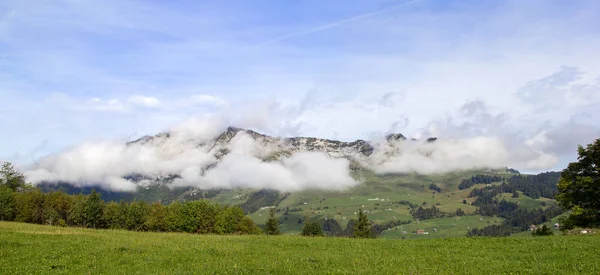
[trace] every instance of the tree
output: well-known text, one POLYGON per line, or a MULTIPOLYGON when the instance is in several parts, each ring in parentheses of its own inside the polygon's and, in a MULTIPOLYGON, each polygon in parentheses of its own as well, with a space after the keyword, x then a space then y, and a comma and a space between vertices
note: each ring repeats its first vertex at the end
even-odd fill
POLYGON ((0 185, 5 185, 14 191, 18 191, 19 188, 25 186, 25 182, 23 174, 19 172, 13 167, 11 163, 7 162, 3 162, 0 168, 0 185))
POLYGON ((113 201, 106 203, 104 210, 102 219, 105 224, 106 227, 112 229, 122 229, 123 227, 121 226, 119 212, 119 204, 113 201))
POLYGON ((86 222, 85 214, 86 200, 87 200, 85 196, 80 194, 75 196, 74 196, 73 200, 73 204, 72 204, 68 214, 69 225, 80 226, 84 226, 85 228, 86 222))
POLYGON ((148 204, 142 201, 134 201, 129 204, 129 211, 127 212, 126 227, 129 230, 138 231, 142 231, 146 229, 145 225, 148 218, 149 213, 151 212, 150 207, 148 204))
POLYGON ((14 191, 10 188, 7 186, 0 185, 0 221, 12 221, 14 217, 14 211, 15 213, 14 204, 14 191))
POLYGON ((600 199, 600 139, 596 139, 594 143, 588 144, 586 148, 578 145, 578 161, 570 163, 567 168, 562 171, 558 186, 559 193, 556 197, 557 202, 565 209, 572 210, 571 214, 568 218, 568 223, 574 226, 589 227, 596 227, 600 226, 600 199))
POLYGON ((259 234, 262 232, 260 228, 255 224, 253 220, 248 217, 244 216, 238 225, 238 228, 241 234, 259 234))
POLYGON ((517 190, 514 190, 512 194, 512 198, 519 198, 519 194, 517 190))
POLYGON ((94 189, 87 198, 84 209, 86 225, 94 228, 98 228, 102 219, 103 213, 103 202, 99 193, 94 189))
POLYGON ((353 235, 354 238, 372 238, 374 237, 372 233, 371 232, 371 225, 363 209, 359 209, 358 214, 358 220, 355 225, 353 235))
POLYGON ((265 234, 270 235, 279 235, 280 233, 278 226, 278 220, 275 216, 276 210, 275 208, 271 208, 269 212, 269 217, 265 225, 264 232, 265 234))
POLYGON ((322 227, 323 231, 329 236, 341 236, 344 234, 344 230, 338 222, 334 219, 327 219, 324 223, 322 227))
POLYGON ((16 212, 15 219, 16 221, 21 222, 43 224, 45 220, 44 217, 44 205, 45 197, 43 193, 38 189, 34 189, 26 192, 15 192, 15 208, 16 212))
POLYGON ((167 221, 166 223, 167 210, 165 206, 158 202, 156 202, 151 205, 150 213, 145 223, 145 228, 151 231, 155 231, 159 232, 163 231, 167 231, 167 221))
POLYGON ((323 236, 323 232, 320 224, 316 221, 312 221, 310 218, 306 217, 305 220, 305 224, 302 230, 301 235, 304 236, 323 236))

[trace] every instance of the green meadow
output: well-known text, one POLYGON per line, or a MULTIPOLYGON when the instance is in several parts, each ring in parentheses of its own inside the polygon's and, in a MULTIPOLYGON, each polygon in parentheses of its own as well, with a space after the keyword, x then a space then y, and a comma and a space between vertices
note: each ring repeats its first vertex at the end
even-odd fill
POLYGON ((339 238, 314 238, 294 236, 220 236, 173 233, 157 233, 69 228, 7 222, 0 222, 0 274, 334 274, 600 274, 600 236, 569 236, 490 238, 447 238, 412 240, 361 239, 339 238))

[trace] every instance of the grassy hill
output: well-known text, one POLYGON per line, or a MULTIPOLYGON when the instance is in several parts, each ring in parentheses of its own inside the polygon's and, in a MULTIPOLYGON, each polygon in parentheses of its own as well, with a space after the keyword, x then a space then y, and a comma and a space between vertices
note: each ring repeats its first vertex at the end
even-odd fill
MULTIPOLYGON (((472 190, 486 187, 488 184, 476 184, 460 191, 458 185, 464 180, 476 175, 486 175, 510 178, 514 173, 482 171, 464 171, 428 176, 414 174, 378 175, 365 170, 354 175, 361 180, 361 184, 342 192, 307 191, 284 194, 275 192, 277 199, 271 199, 274 203, 259 204, 263 208, 247 213, 257 224, 264 224, 267 218, 269 206, 276 206, 281 224, 280 228, 284 233, 295 234, 300 233, 305 216, 316 220, 335 219, 344 229, 350 220, 356 218, 357 211, 361 208, 367 210, 369 219, 378 224, 394 221, 411 221, 410 225, 403 230, 394 227, 381 235, 386 238, 417 237, 410 234, 402 235, 401 231, 412 231, 418 229, 431 230, 435 227, 439 232, 418 236, 418 238, 431 238, 453 236, 465 236, 469 228, 482 228, 488 225, 501 223, 503 219, 496 217, 471 216, 435 219, 417 222, 411 215, 410 207, 397 202, 406 201, 427 208, 434 206, 444 212, 454 213, 459 209, 472 216, 478 207, 471 205, 475 198, 468 198, 472 190), (429 188, 433 183, 440 191, 429 188)), ((510 193, 496 196, 500 200, 504 199, 517 203, 523 208, 531 210, 547 208, 555 204, 553 200, 542 197, 534 199, 520 192, 519 198, 512 198, 510 193)), ((238 190, 224 190, 210 200, 225 204, 241 204, 252 200, 252 194, 258 190, 236 189, 238 190)), ((501 182, 492 182, 488 185, 498 185, 501 182)))
POLYGON ((165 233, 157 233, 66 228, 16 223, 0 222, 0 274, 82 273, 101 274, 333 274, 557 274, 572 274, 577 273, 596 274, 600 273, 600 262, 596 259, 600 251, 600 236, 561 236, 530 238, 460 238, 425 240, 386 240, 380 239, 362 240, 343 238, 311 238, 295 236, 219 236, 165 233))

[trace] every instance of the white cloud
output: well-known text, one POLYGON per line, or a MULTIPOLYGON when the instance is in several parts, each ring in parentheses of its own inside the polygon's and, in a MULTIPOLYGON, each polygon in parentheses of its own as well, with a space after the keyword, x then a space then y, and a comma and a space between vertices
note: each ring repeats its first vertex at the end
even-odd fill
POLYGON ((215 167, 203 175, 202 170, 210 164, 217 162, 215 155, 221 148, 209 142, 219 134, 215 129, 219 129, 219 120, 210 119, 198 120, 176 127, 169 138, 164 137, 151 140, 145 143, 126 146, 122 141, 107 141, 86 143, 49 157, 43 158, 25 173, 27 179, 35 183, 46 181, 65 181, 80 185, 99 185, 109 189, 125 191, 134 191, 135 184, 121 178, 133 174, 141 174, 155 177, 161 175, 176 174, 182 177, 175 181, 173 186, 192 186, 200 188, 229 188, 233 187, 272 188, 285 191, 294 191, 308 189, 340 190, 357 183, 349 174, 349 162, 345 159, 334 159, 322 153, 298 153, 287 159, 270 163, 261 160, 275 149, 257 142, 243 133, 237 135, 227 147, 231 151, 215 167))
POLYGON ((139 95, 135 95, 133 96, 128 99, 129 103, 134 105, 143 107, 154 108, 159 107, 161 104, 160 100, 154 97, 143 96, 139 95))

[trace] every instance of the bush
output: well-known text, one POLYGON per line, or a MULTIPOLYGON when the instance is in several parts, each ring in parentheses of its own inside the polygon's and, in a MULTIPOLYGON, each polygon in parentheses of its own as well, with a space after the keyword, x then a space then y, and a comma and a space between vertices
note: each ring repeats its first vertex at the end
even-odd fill
POLYGON ((541 225, 543 226, 533 231, 532 232, 532 236, 548 236, 553 235, 553 233, 550 228, 545 225, 541 225))
POLYGON ((311 221, 311 220, 307 218, 301 234, 303 236, 323 236, 323 231, 320 224, 319 223, 315 221, 311 221))

